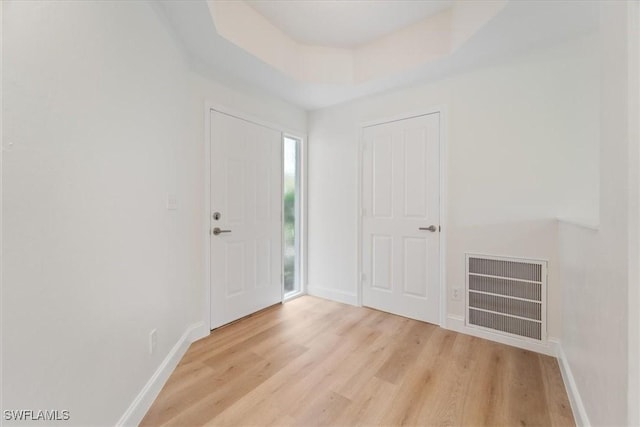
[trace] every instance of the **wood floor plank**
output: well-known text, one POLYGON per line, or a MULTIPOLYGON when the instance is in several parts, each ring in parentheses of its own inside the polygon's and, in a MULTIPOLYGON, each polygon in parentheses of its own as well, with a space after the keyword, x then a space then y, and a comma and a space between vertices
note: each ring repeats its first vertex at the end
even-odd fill
MULTIPOLYGON (((434 386, 431 393, 427 396, 418 416, 421 421, 426 425, 451 426, 458 426, 463 424, 462 419, 464 405, 468 396, 471 376, 476 368, 475 348, 479 339, 467 335, 455 334, 455 340, 452 345, 449 360, 445 361, 441 357, 436 361, 440 366, 436 377, 439 381, 434 386)), ((419 364, 424 364, 424 360, 420 360, 419 364)))
POLYGON ((351 404, 350 400, 332 391, 327 391, 319 393, 308 402, 308 406, 298 406, 291 415, 297 424, 303 426, 324 426, 333 425, 342 412, 351 404))
MULTIPOLYGON (((279 423, 289 424, 289 421, 282 421, 289 415, 277 403, 272 397, 262 393, 256 394, 252 392, 246 395, 245 398, 238 400, 205 425, 210 426, 230 426, 275 425, 279 423)), ((258 390, 260 386, 255 388, 258 390)))
POLYGON ((387 411, 389 404, 389 399, 397 393, 397 386, 373 376, 369 376, 367 381, 351 399, 352 404, 342 412, 342 414, 336 420, 335 425, 344 426, 359 426, 382 425, 382 421, 387 411))
POLYGON ((575 421, 571 409, 569 400, 565 390, 564 384, 557 359, 547 356, 540 356, 540 362, 543 375, 544 387, 544 394, 547 400, 547 407, 552 425, 568 426, 575 425, 575 421))
POLYGON ((211 387, 211 391, 204 399, 200 399, 196 404, 191 406, 185 411, 170 419, 165 425, 170 426, 198 426, 203 425, 212 420, 237 401, 249 393, 259 385, 266 381, 307 350, 299 346, 284 348, 270 360, 264 359, 250 368, 238 373, 231 379, 217 377, 211 387))
POLYGON ((390 354, 394 349, 392 337, 373 330, 371 337, 377 336, 374 341, 369 344, 365 351, 353 352, 341 364, 343 373, 337 377, 332 387, 335 391, 351 400, 355 399, 369 383, 372 377, 372 373, 377 372, 387 360, 390 354), (361 369, 364 365, 368 369, 361 369))
POLYGON ((382 367, 378 371, 375 375, 379 378, 394 384, 401 380, 406 371, 413 365, 415 360, 424 347, 425 343, 436 328, 435 326, 426 323, 418 322, 413 322, 409 327, 406 333, 401 336, 397 341, 397 347, 382 367))
POLYGON ((455 337, 454 333, 439 328, 433 331, 429 340, 420 348, 420 352, 416 356, 416 363, 412 364, 406 377, 399 387, 396 395, 392 401, 383 420, 384 425, 424 425, 420 417, 422 410, 425 406, 424 402, 435 394, 440 392, 442 367, 450 358, 455 337))
POLYGON ((333 304, 328 305, 317 303, 321 300, 315 300, 303 306, 298 304, 277 305, 233 323, 217 329, 208 337, 200 340, 193 344, 182 360, 183 363, 189 363, 193 360, 199 360, 203 357, 207 357, 224 350, 278 325, 287 324, 289 331, 292 326, 291 319, 296 319, 295 325, 306 320, 312 322, 337 311, 340 307, 333 304))
POLYGON ((551 424, 547 402, 545 397, 544 380, 540 364, 540 355, 524 350, 519 350, 513 353, 506 368, 510 383, 508 398, 509 418, 511 425, 530 426, 547 426, 551 424))
MULTIPOLYGON (((476 348, 476 367, 470 378, 469 394, 466 398, 462 421, 462 425, 488 425, 503 426, 508 425, 506 394, 509 392, 505 372, 503 368, 505 364, 505 352, 508 348, 502 345, 483 340, 481 340, 476 348)), ((510 350, 517 351, 515 348, 510 350)))
POLYGON ((446 426, 575 425, 557 362, 553 358, 445 330, 436 326, 381 312, 306 296, 274 307, 212 332, 210 336, 191 346, 143 420, 141 426, 225 426, 394 425, 446 426))

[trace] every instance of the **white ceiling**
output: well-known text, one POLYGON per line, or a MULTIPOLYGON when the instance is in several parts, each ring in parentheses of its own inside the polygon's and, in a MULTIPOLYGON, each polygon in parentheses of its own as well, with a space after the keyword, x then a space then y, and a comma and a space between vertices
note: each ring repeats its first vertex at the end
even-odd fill
POLYGON ((582 34, 597 31, 599 16, 599 6, 597 1, 563 0, 550 1, 530 0, 510 1, 503 10, 454 53, 405 72, 359 84, 328 84, 306 83, 297 80, 262 61, 219 35, 212 20, 206 0, 166 0, 158 4, 190 57, 194 71, 227 85, 259 93, 271 94, 307 110, 314 110, 380 92, 444 78, 453 74, 500 61, 501 59, 533 48, 552 45, 582 34))
POLYGON ((394 31, 407 26, 454 5, 454 0, 379 0, 375 1, 331 0, 310 0, 302 1, 280 0, 245 0, 246 3, 294 40, 305 44, 347 48, 352 48, 368 43, 394 31))

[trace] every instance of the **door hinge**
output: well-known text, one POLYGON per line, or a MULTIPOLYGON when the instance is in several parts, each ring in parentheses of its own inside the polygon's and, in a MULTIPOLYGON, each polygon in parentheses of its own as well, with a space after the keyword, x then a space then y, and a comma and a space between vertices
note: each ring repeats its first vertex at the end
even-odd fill
POLYGON ((438 231, 441 232, 441 227, 439 224, 438 229, 438 231))
POLYGON ((366 277, 365 273, 361 272, 360 274, 360 278, 361 282, 365 282, 366 281, 366 277))

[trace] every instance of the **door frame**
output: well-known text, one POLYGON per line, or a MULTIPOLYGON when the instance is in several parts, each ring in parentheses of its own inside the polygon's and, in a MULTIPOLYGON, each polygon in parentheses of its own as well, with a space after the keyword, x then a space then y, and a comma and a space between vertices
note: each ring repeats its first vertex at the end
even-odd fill
MULTIPOLYGON (((299 233, 297 245, 298 263, 298 269, 299 291, 287 297, 284 291, 284 280, 283 283, 283 302, 287 302, 307 294, 306 289, 306 257, 307 249, 306 226, 306 187, 307 183, 306 178, 307 150, 305 142, 305 138, 294 133, 286 131, 282 131, 283 143, 285 138, 297 139, 299 143, 298 148, 297 169, 298 179, 296 193, 296 200, 298 205, 299 223, 298 227, 299 233)), ((284 188, 284 172, 282 185, 284 188)), ((283 252, 284 250, 284 237, 283 239, 283 252)), ((284 257, 283 259, 283 272, 284 270, 284 257)), ((284 216, 283 218, 283 229, 284 227, 284 216)), ((283 147, 283 155, 284 153, 284 145, 283 147)))
POLYGON ((446 327, 448 290, 446 284, 446 245, 447 217, 446 194, 447 136, 448 132, 447 115, 447 109, 444 104, 423 110, 408 112, 397 115, 364 122, 359 125, 358 131, 357 176, 357 253, 357 302, 358 306, 363 306, 363 292, 362 277, 363 273, 362 246, 363 233, 362 228, 362 203, 363 179, 362 175, 363 169, 362 158, 364 143, 363 144, 364 129, 373 126, 437 113, 440 115, 439 122, 439 206, 440 221, 439 242, 440 247, 439 276, 440 297, 439 308, 439 326, 446 327))
MULTIPOLYGON (((211 187, 211 112, 216 111, 243 120, 278 131, 281 135, 281 140, 286 136, 290 136, 300 140, 301 182, 300 186, 301 194, 301 243, 300 260, 301 294, 306 293, 306 245, 307 240, 306 225, 306 133, 271 122, 262 119, 220 104, 205 100, 204 105, 204 155, 203 216, 202 231, 203 265, 204 269, 203 280, 203 291, 202 320, 207 330, 211 332, 211 256, 210 239, 211 187)), ((281 278, 281 302, 285 302, 284 295, 284 283, 281 278)), ((283 174, 281 170, 281 187, 283 182, 283 174)), ((283 146, 281 141, 281 151, 283 146)))

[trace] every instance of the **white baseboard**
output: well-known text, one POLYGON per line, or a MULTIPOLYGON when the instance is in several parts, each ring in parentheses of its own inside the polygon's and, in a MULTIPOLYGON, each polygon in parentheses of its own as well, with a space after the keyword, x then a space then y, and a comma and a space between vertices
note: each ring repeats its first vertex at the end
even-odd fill
POLYGON ((591 425, 583 403, 569 363, 560 342, 558 348, 558 357, 560 369, 567 393, 569 398, 575 421, 577 426, 586 427, 590 427, 591 425))
POLYGON ((178 363, 189 347, 191 343, 208 335, 210 332, 203 322, 199 322, 189 326, 139 393, 117 423, 117 427, 124 426, 138 426, 149 409, 178 363))
POLYGON ((338 290, 308 285, 307 291, 309 295, 315 296, 351 305, 357 306, 357 295, 353 293, 350 293, 338 290))
POLYGON ((556 357, 556 346, 553 340, 550 339, 546 345, 511 337, 493 333, 482 329, 478 329, 466 326, 463 316, 448 315, 447 320, 446 329, 477 337, 528 350, 556 357))

